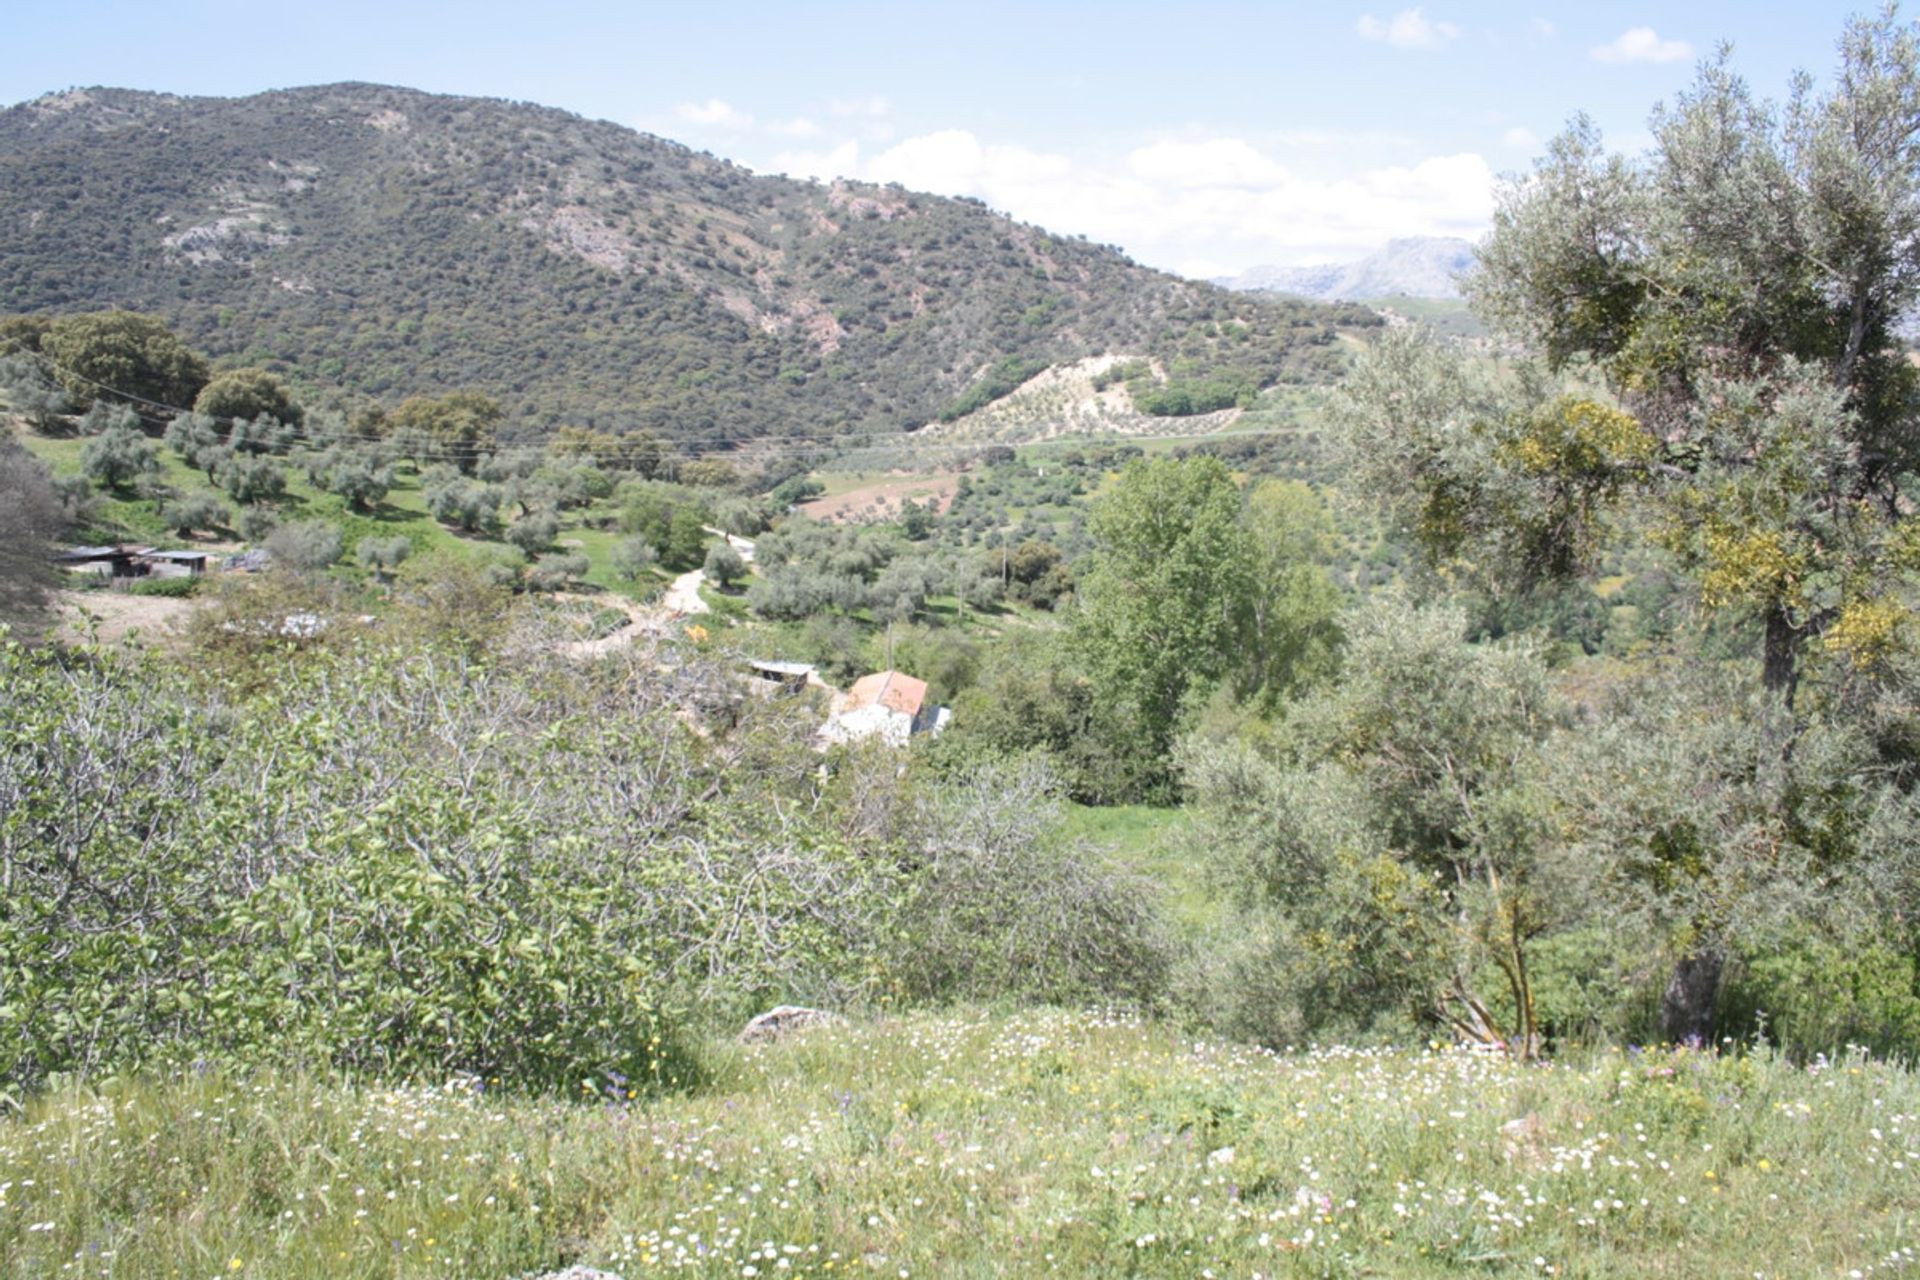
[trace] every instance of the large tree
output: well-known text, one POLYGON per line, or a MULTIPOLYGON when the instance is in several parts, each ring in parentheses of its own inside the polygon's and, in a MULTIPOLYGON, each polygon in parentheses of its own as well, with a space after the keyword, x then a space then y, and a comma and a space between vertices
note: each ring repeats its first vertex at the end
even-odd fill
MULTIPOLYGON (((1432 558, 1506 593, 1588 572, 1612 537, 1643 534, 1664 553, 1706 613, 1748 623, 1760 657, 1753 670, 1772 710, 1746 717, 1765 750, 1727 768, 1681 768, 1692 808, 1678 818, 1626 828, 1611 852, 1624 865, 1644 864, 1677 962, 1661 1008, 1668 1035, 1706 1034, 1730 943, 1748 913, 1728 908, 1730 886, 1765 882, 1789 852, 1778 833, 1806 843, 1805 796, 1819 792, 1814 745, 1860 688, 1893 684, 1910 665, 1920 534, 1909 495, 1920 464, 1920 383, 1896 329, 1920 299, 1920 38, 1890 14, 1849 26, 1829 89, 1802 78, 1784 108, 1757 101, 1723 55, 1703 66, 1694 87, 1652 118, 1653 149, 1637 159, 1608 153, 1590 122, 1576 120, 1529 176, 1506 188, 1469 291, 1481 314, 1525 352, 1512 377, 1481 376, 1450 352, 1406 335, 1387 339, 1357 369, 1342 412, 1359 477, 1386 497, 1432 558), (1751 786, 1741 780, 1764 757, 1781 781, 1751 786), (1820 698, 1798 696, 1817 672, 1820 698)), ((1912 716, 1903 709, 1870 773, 1912 778, 1912 716)), ((1822 875, 1879 857, 1864 839, 1821 842, 1822 875)))
POLYGON ((48 325, 40 340, 40 351, 51 361, 61 382, 75 401, 84 406, 99 397, 165 407, 190 406, 208 379, 208 363, 179 340, 159 318, 120 310, 59 317, 48 325))
POLYGON ((298 426, 304 420, 304 412, 283 382, 272 373, 257 369, 239 369, 220 373, 212 378, 199 393, 193 406, 196 413, 224 421, 251 420, 264 416, 286 425, 298 426))
POLYGON ((1577 119, 1530 175, 1507 186, 1469 291, 1480 312, 1535 360, 1531 376, 1480 385, 1442 354, 1404 338, 1384 343, 1356 376, 1346 412, 1357 466, 1395 504, 1427 550, 1510 590, 1586 570, 1625 511, 1673 554, 1709 610, 1740 610, 1758 623, 1765 685, 1791 702, 1813 655, 1831 652, 1868 666, 1897 644, 1911 616, 1900 583, 1920 541, 1906 516, 1902 488, 1920 464, 1919 385, 1895 328, 1920 296, 1920 44, 1889 15, 1849 26, 1831 88, 1820 94, 1802 79, 1784 109, 1756 100, 1723 56, 1703 66, 1694 87, 1652 118, 1653 149, 1637 159, 1607 152, 1591 122, 1577 119))
POLYGON ((1099 548, 1079 589, 1079 607, 1072 622, 1076 650, 1101 699, 1114 713, 1115 727, 1142 759, 1164 764, 1190 699, 1215 687, 1240 668, 1253 621, 1254 544, 1241 520, 1242 497, 1226 466, 1215 458, 1134 460, 1111 491, 1095 502, 1089 524, 1099 548))

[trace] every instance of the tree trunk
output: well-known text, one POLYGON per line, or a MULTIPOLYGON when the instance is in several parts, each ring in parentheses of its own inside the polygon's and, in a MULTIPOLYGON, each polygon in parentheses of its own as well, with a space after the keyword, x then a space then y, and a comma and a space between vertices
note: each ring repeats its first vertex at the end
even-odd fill
POLYGON ((1702 946, 1682 956, 1661 999, 1661 1029, 1664 1040, 1677 1043, 1688 1042, 1704 1045, 1711 1042, 1715 1001, 1724 959, 1719 950, 1711 946, 1702 946))
POLYGON ((1792 707, 1797 686, 1797 654, 1801 634, 1792 624, 1784 606, 1776 604, 1767 611, 1763 652, 1763 684, 1768 691, 1781 694, 1787 706, 1792 707))

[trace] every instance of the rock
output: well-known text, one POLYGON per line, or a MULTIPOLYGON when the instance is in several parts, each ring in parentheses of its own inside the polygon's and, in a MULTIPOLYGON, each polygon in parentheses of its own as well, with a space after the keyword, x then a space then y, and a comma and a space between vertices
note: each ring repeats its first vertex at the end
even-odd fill
POLYGON ((1547 1152, 1546 1125, 1537 1114, 1530 1113, 1500 1126, 1504 1159, 1510 1164, 1520 1164, 1531 1169, 1543 1163, 1547 1152))
POLYGON ((758 1043, 779 1040, 790 1034, 818 1027, 845 1025, 846 1019, 837 1013, 800 1006, 782 1005, 754 1017, 743 1029, 738 1038, 740 1043, 758 1043))

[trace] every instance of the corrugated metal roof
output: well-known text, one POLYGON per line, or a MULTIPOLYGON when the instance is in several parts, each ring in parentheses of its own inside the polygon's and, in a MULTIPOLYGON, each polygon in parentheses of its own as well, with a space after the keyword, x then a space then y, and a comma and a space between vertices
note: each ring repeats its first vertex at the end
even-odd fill
POLYGON ((801 662, 749 660, 749 666, 759 671, 791 676, 806 676, 814 670, 814 665, 801 662))

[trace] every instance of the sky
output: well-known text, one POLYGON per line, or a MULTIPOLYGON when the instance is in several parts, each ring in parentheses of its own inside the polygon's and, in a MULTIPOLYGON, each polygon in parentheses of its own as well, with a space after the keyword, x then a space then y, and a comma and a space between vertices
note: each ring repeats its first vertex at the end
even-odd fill
POLYGON ((1575 113, 1591 115, 1617 150, 1643 150, 1651 108, 1688 88, 1700 61, 1728 43, 1735 67, 1764 98, 1785 98, 1795 69, 1828 79, 1844 22, 1863 7, 1824 3, 1524 3, 1132 3, 877 3, 637 2, 297 3, 71 0, 17 7, 7 17, 0 106, 73 87, 110 86, 220 97, 349 79, 540 103, 639 128, 767 173, 891 182, 939 194, 973 196, 1023 221, 1119 247, 1146 264, 1196 277, 1359 258, 1399 236, 1483 234, 1501 181, 1521 174, 1575 113))

